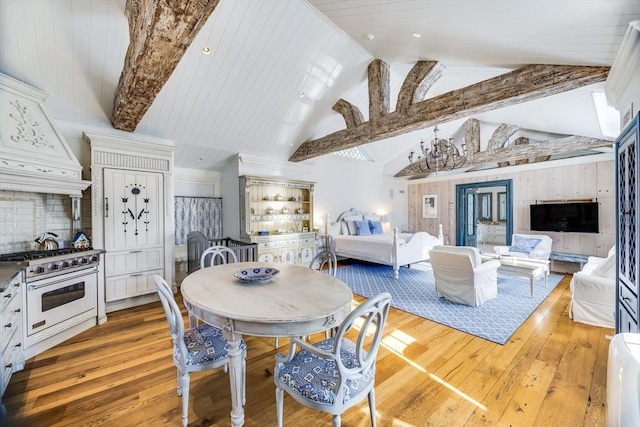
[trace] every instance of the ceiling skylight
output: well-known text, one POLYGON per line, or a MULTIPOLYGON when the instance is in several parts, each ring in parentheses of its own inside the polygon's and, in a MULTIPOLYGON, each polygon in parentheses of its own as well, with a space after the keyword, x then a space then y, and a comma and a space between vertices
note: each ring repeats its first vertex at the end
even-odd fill
POLYGON ((351 148, 334 152, 332 154, 353 159, 357 160, 368 161, 372 161, 372 159, 364 152, 357 147, 353 147, 351 148))

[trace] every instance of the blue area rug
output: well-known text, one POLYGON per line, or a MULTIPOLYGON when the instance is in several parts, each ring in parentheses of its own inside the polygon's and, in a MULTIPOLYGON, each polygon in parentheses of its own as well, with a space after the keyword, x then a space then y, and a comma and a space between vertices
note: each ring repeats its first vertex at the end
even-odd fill
POLYGON ((337 268, 337 277, 349 285, 354 293, 369 298, 385 291, 390 292, 392 296, 391 306, 433 321, 503 345, 558 284, 563 276, 550 273, 546 287, 543 278, 539 278, 534 285, 534 295, 531 299, 529 279, 498 274, 498 296, 486 302, 478 308, 455 303, 438 297, 436 293, 433 273, 429 262, 421 262, 400 269, 399 279, 394 279, 392 267, 372 264, 356 263, 337 268))

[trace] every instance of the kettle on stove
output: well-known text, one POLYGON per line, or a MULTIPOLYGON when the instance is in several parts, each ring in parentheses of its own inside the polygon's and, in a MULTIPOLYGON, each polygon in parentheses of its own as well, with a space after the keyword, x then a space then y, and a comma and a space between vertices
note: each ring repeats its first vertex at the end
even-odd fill
POLYGON ((58 237, 55 233, 47 232, 43 232, 39 237, 34 240, 39 245, 38 250, 55 250, 59 248, 58 243, 56 239, 58 237))

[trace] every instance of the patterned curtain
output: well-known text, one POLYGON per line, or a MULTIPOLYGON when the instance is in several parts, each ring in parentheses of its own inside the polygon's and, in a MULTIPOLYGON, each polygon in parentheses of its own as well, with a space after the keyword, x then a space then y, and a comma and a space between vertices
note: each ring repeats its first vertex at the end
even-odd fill
POLYGON ((175 196, 175 245, 187 245, 187 234, 192 231, 199 231, 210 239, 222 239, 222 198, 197 197, 175 196))

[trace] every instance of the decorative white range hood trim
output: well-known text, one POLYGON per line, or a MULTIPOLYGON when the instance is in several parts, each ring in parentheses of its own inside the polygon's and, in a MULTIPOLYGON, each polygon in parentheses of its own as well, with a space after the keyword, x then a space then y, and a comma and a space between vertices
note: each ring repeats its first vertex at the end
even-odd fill
POLYGON ((61 194, 67 194, 73 196, 81 196, 83 190, 90 186, 91 182, 81 180, 82 167, 61 134, 55 127, 45 111, 43 102, 47 98, 47 94, 31 86, 0 73, 0 190, 61 194))

